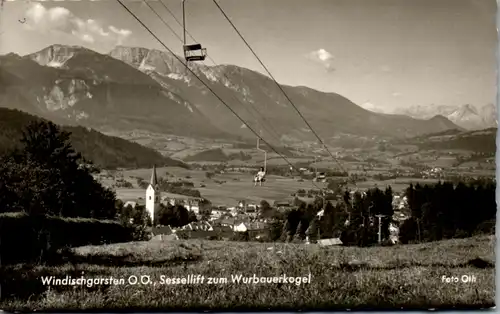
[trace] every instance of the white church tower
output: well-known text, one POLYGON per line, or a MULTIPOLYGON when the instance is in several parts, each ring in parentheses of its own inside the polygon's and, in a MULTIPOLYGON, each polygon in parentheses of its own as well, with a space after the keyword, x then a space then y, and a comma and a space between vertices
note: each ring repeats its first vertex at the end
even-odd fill
POLYGON ((157 180, 156 168, 157 167, 153 166, 152 174, 151 178, 150 183, 146 191, 146 209, 151 218, 151 220, 154 224, 154 218, 155 210, 159 207, 161 199, 161 193, 159 189, 158 181, 157 180))

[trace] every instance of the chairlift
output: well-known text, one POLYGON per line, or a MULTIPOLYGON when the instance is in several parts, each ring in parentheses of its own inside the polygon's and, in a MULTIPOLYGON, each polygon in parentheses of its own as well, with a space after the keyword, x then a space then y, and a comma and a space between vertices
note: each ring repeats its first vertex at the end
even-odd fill
POLYGON ((258 151, 260 151, 264 153, 264 172, 266 172, 267 168, 267 151, 265 150, 260 148, 260 138, 257 138, 257 147, 256 147, 258 151))
POLYGON ((265 176, 267 169, 267 151, 264 150, 260 148, 260 138, 261 137, 257 138, 257 147, 256 147, 258 151, 264 152, 264 165, 263 169, 264 175, 259 181, 258 176, 257 174, 254 178, 255 187, 258 182, 261 186, 263 181, 264 183, 265 181, 265 176))
POLYGON ((194 61, 204 61, 206 57, 206 48, 202 48, 201 44, 192 44, 190 45, 184 45, 184 55, 185 59, 187 62, 194 61))
POLYGON ((207 53, 206 52, 206 48, 203 48, 201 44, 198 43, 194 44, 186 44, 186 32, 185 9, 185 0, 182 1, 183 19, 183 35, 184 33, 183 40, 183 47, 184 55, 186 62, 195 61, 204 61, 206 57, 207 53))

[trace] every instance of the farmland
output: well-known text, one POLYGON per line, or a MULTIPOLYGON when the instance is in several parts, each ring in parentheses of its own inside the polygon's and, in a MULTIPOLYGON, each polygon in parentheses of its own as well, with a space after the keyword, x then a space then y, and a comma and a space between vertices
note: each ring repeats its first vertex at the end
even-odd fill
POLYGON ((494 252, 495 236, 481 236, 472 238, 402 246, 361 248, 349 247, 318 247, 317 245, 225 242, 194 240, 167 242, 157 241, 137 242, 100 246, 78 247, 72 253, 71 262, 50 266, 20 266, 4 267, 1 271, 5 279, 2 288, 4 298, 0 302, 0 307, 6 309, 47 311, 62 309, 94 310, 104 308, 135 310, 146 309, 254 309, 270 308, 274 309, 365 308, 458 307, 486 307, 494 305, 494 252), (91 288, 84 286, 42 286, 40 276, 99 278, 128 278, 133 275, 138 276, 149 275, 152 283, 144 285, 97 285, 91 288), (295 284, 239 284, 231 282, 231 275, 255 276, 307 276, 311 273, 311 283, 295 284), (186 277, 191 274, 219 278, 229 278, 226 284, 159 285, 160 276, 171 277, 186 277), (460 278, 464 275, 476 276, 474 282, 447 283, 442 281, 443 276, 460 278))
MULTIPOLYGON (((210 179, 206 177, 207 171, 186 169, 177 167, 163 167, 157 169, 158 176, 166 178, 171 181, 186 180, 193 183, 195 189, 199 190, 202 196, 208 199, 215 205, 221 205, 234 204, 240 200, 245 199, 255 202, 260 202, 263 198, 269 201, 282 200, 288 198, 299 189, 314 189, 326 187, 325 183, 317 182, 313 183, 309 180, 300 181, 298 177, 285 177, 269 175, 263 187, 254 187, 252 180, 253 173, 243 173, 229 172, 215 175, 210 179)), ((385 172, 383 168, 364 172, 369 177, 364 181, 356 182, 356 188, 365 189, 376 187, 383 188, 390 185, 395 192, 402 192, 411 183, 431 184, 436 183, 437 179, 398 178, 386 180, 378 180, 370 176, 385 172)), ((117 197, 125 201, 132 200, 145 196, 145 190, 138 187, 136 181, 137 177, 149 181, 151 174, 151 169, 139 169, 119 171, 115 172, 115 176, 121 176, 133 184, 134 188, 116 188, 117 197)), ((471 175, 491 175, 489 171, 476 171, 472 173, 463 173, 471 175)), ((114 181, 110 179, 102 179, 101 182, 106 186, 110 186, 114 181)), ((164 193, 165 196, 184 198, 181 196, 164 193)), ((355 188, 354 184, 349 188, 355 188)), ((357 173, 355 170, 350 173, 357 173)))
MULTIPOLYGON (((168 177, 169 180, 174 180, 181 179, 190 181, 194 183, 196 189, 199 190, 202 196, 208 199, 215 205, 219 205, 236 204, 239 200, 244 199, 259 202, 263 199, 270 200, 281 200, 288 197, 299 189, 310 189, 314 188, 310 181, 299 182, 297 179, 268 175, 267 182, 261 187, 254 187, 252 180, 253 173, 229 173, 219 174, 211 179, 206 178, 204 171, 190 170, 174 167, 167 168, 158 168, 157 172, 159 176, 166 176, 167 172, 174 177, 168 177), (200 187, 203 183, 204 187, 200 187)), ((134 200, 139 197, 144 197, 146 191, 136 188, 132 189, 118 188, 116 190, 118 198, 125 200, 134 200)), ((123 171, 124 178, 139 177, 149 181, 151 174, 151 169, 140 169, 123 171)), ((325 187, 325 183, 315 183, 321 187, 325 187)))

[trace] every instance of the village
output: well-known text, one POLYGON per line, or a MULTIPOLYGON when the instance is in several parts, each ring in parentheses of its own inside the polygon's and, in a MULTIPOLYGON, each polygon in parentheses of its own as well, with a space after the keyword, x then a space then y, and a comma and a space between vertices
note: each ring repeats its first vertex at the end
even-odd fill
MULTIPOLYGON (((154 214, 160 204, 167 206, 180 205, 196 215, 196 220, 180 227, 175 227, 158 225, 153 227, 151 231, 153 240, 207 239, 212 240, 229 240, 237 238, 245 238, 237 235, 247 234, 247 241, 258 241, 264 239, 270 233, 271 224, 277 220, 273 218, 264 218, 259 215, 261 205, 245 200, 241 200, 236 204, 228 204, 224 206, 212 206, 208 201, 209 207, 205 206, 206 200, 201 197, 178 197, 164 196, 158 188, 158 181, 155 166, 152 170, 151 179, 145 193, 145 198, 140 197, 134 201, 125 201, 124 207, 144 206, 152 221, 154 221, 154 214)), ((395 193, 392 202, 394 213, 389 227, 390 233, 390 241, 394 244, 398 243, 399 225, 409 217, 405 213, 408 205, 406 196, 395 193)), ((312 203, 313 197, 306 198, 302 190, 297 193, 291 194, 296 198, 272 202, 271 207, 281 214, 294 208, 293 200, 300 200, 306 203, 312 203)), ((322 246, 341 245, 342 241, 338 238, 318 239, 317 244, 322 246)), ((331 204, 335 204, 342 198, 338 195, 337 200, 328 200, 331 204)), ((304 244, 310 244, 309 238, 305 237, 304 244)), ((325 210, 320 210, 317 214, 320 218, 325 210)), ((320 173, 320 178, 324 180, 324 174, 320 173)), ((344 224, 349 224, 348 219, 344 224)), ((351 195, 356 191, 350 191, 351 195)), ((371 225, 377 223, 372 221, 371 225)))

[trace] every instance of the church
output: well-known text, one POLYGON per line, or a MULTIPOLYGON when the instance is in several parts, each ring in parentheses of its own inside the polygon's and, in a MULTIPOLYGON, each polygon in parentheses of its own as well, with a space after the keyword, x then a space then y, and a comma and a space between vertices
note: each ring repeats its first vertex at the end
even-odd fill
POLYGON ((160 205, 161 201, 161 193, 159 187, 156 170, 156 166, 153 166, 152 174, 148 188, 146 190, 146 210, 150 217, 152 222, 154 223, 154 219, 155 211, 157 211, 160 205))

